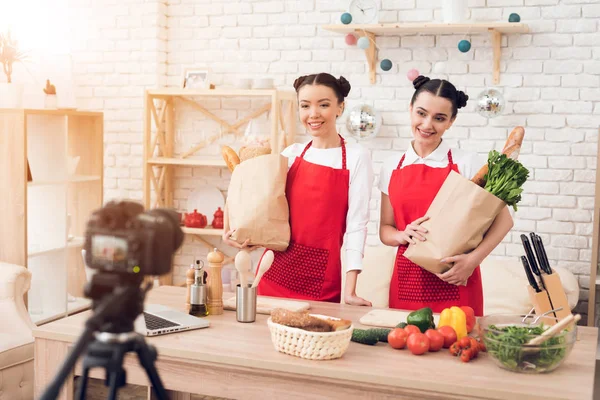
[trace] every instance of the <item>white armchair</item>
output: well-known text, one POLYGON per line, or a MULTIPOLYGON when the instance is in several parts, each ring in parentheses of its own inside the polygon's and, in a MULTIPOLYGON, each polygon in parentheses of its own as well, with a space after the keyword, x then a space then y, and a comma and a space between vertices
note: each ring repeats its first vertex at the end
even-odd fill
POLYGON ((23 300, 24 294, 30 289, 31 273, 22 266, 0 262, 0 395, 0 400, 28 400, 33 399, 34 349, 34 339, 32 335, 32 329, 36 326, 30 319, 23 300))

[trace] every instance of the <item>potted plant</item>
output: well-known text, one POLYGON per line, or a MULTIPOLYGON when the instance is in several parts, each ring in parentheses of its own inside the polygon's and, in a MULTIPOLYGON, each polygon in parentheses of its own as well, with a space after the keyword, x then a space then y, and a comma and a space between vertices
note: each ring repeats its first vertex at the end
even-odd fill
POLYGON ((2 69, 7 79, 7 83, 0 83, 0 108, 20 108, 22 103, 23 85, 12 82, 13 66, 15 63, 22 62, 26 59, 26 54, 19 49, 17 41, 12 36, 10 30, 5 33, 0 33, 0 64, 2 65, 2 69))

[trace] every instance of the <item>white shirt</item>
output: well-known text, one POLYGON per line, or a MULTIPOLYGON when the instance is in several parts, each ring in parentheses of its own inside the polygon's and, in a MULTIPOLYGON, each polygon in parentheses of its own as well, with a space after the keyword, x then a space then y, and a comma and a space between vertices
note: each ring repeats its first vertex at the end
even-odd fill
MULTIPOLYGON (((447 154, 450 147, 443 139, 440 144, 432 153, 422 159, 415 151, 412 144, 406 152, 393 155, 384 162, 381 169, 378 189, 383 193, 388 194, 388 189, 392 173, 397 167, 403 155, 406 155, 401 168, 414 164, 424 164, 433 168, 446 168, 449 162, 447 154)), ((457 164, 458 170, 461 175, 470 179, 476 174, 483 165, 487 163, 486 159, 476 153, 467 152, 460 149, 451 149, 451 152, 454 164, 457 164)))
MULTIPOLYGON (((357 144, 346 143, 346 166, 349 171, 350 179, 348 197, 348 211, 346 219, 345 250, 346 254, 346 271, 357 270, 362 270, 362 262, 367 235, 367 227, 370 217, 369 206, 374 177, 371 159, 368 150, 357 144)), ((311 146, 304 155, 304 161, 337 169, 342 169, 342 152, 340 147, 325 149, 315 148, 311 146)), ((300 156, 307 144, 294 143, 282 151, 282 155, 288 158, 288 166, 291 167, 297 157, 300 156)))

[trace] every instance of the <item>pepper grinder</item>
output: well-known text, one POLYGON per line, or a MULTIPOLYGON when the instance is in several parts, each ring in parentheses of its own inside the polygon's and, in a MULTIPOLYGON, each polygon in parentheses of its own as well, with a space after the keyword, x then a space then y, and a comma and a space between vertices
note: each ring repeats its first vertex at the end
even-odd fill
POLYGON ((223 314, 223 302, 222 298, 223 294, 223 287, 221 274, 222 272, 222 265, 225 257, 216 248, 208 254, 207 259, 209 265, 208 286, 207 284, 208 296, 208 310, 211 315, 219 315, 223 314))
POLYGON ((206 303, 207 297, 206 287, 204 284, 204 272, 199 262, 194 269, 195 275, 194 283, 191 285, 190 292, 191 293, 190 300, 190 307, 189 314, 198 317, 203 317, 208 315, 209 313, 206 303))

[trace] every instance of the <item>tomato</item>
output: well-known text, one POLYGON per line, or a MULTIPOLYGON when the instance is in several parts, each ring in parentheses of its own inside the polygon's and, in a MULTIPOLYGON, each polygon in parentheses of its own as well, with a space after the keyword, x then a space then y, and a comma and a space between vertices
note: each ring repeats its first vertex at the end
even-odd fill
POLYGON ((467 362, 472 358, 472 354, 470 349, 465 349, 467 350, 463 350, 460 356, 461 361, 466 362, 467 362))
POLYGON ((470 347, 471 343, 470 338, 466 336, 462 338, 461 338, 459 342, 459 347, 462 349, 467 349, 470 347))
POLYGON ((487 349, 484 342, 482 341, 480 341, 479 344, 479 350, 482 352, 486 352, 487 350, 487 349))
POLYGON ((409 350, 415 355, 421 355, 425 353, 429 350, 430 342, 428 337, 424 334, 419 332, 420 333, 414 333, 409 335, 407 343, 409 350))
POLYGON ((460 354, 461 350, 459 346, 457 341, 450 346, 449 350, 452 356, 457 356, 460 354))
POLYGON ((389 332, 388 337, 388 342, 392 348, 397 349, 403 349, 406 345, 408 337, 408 333, 404 329, 400 328, 395 328, 389 332))
POLYGON ((479 352, 480 346, 479 347, 479 342, 474 338, 471 337, 470 339, 471 345, 470 344, 470 349, 472 353, 472 358, 476 358, 479 352))
POLYGON ((429 339, 430 343, 429 350, 431 352, 437 352, 443 347, 445 339, 443 335, 438 331, 434 329, 428 329, 425 333, 425 334, 429 339))
POLYGON ((476 318, 474 312, 474 311, 471 307, 467 306, 461 306, 461 311, 462 309, 466 316, 467 329, 467 333, 471 333, 476 323, 476 318))
POLYGON ((443 326, 437 329, 444 337, 444 348, 448 348, 454 343, 457 341, 457 335, 455 329, 450 326, 443 326))
POLYGON ((413 325, 407 325, 407 326, 403 328, 407 333, 409 337, 414 333, 421 333, 420 329, 417 326, 413 325))

